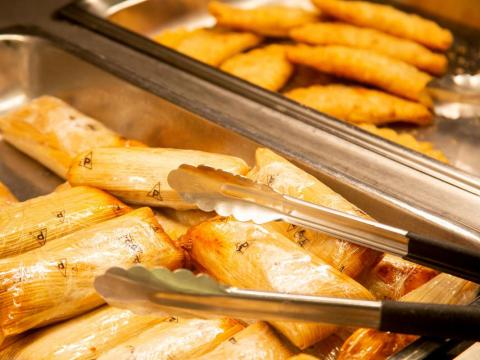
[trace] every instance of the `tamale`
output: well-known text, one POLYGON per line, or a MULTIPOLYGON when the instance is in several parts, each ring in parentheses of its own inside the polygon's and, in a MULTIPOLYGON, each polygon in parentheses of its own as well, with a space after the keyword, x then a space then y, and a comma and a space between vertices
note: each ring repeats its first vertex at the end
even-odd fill
POLYGON ((200 357, 194 357, 195 360, 213 360, 217 359, 221 360, 226 359, 234 360, 247 359, 278 360, 288 359, 292 354, 289 348, 283 344, 266 323, 262 322, 258 322, 246 328, 222 343, 212 351, 200 357))
POLYGON ((322 23, 309 24, 292 30, 289 34, 294 40, 314 45, 339 45, 367 49, 375 51, 391 57, 396 58, 435 75, 440 75, 444 73, 448 63, 445 55, 435 53, 421 45, 411 40, 403 39, 372 29, 359 27, 337 22, 324 22, 322 23))
POLYGON ((190 359, 196 356, 200 356, 210 351, 224 341, 230 338, 245 327, 237 321, 229 319, 213 319, 209 320, 195 319, 183 319, 175 317, 171 317, 168 321, 165 321, 150 328, 122 343, 116 347, 98 357, 98 360, 125 360, 133 358, 138 359, 154 359, 159 360, 182 359, 190 359))
POLYGON ((187 227, 191 227, 216 216, 216 212, 205 212, 201 210, 177 210, 166 208, 164 208, 160 211, 170 218, 179 223, 187 227))
POLYGON ((300 8, 272 5, 261 6, 250 9, 245 9, 229 5, 223 2, 213 1, 208 4, 208 10, 216 19, 218 25, 235 29, 254 32, 263 35, 277 37, 287 37, 290 29, 306 24, 315 22, 319 20, 319 15, 316 11, 311 11, 300 8))
MULTIPOLYGON (((216 218, 192 227, 181 240, 183 248, 187 250, 194 261, 199 264, 222 283, 243 288, 301 294, 364 299, 374 299, 366 289, 319 258, 303 249, 279 233, 249 222, 240 222, 230 218, 216 218)), ((281 332, 296 346, 303 349, 328 336, 336 329, 333 325, 291 322, 271 322, 281 332)))
MULTIPOLYGON (((266 148, 257 148, 256 153, 256 163, 254 168, 249 172, 248 177, 258 182, 267 184, 278 192, 307 201, 327 207, 369 219, 372 219, 365 213, 311 175, 297 167, 285 159, 266 148)), ((381 253, 338 239, 322 233, 282 222, 273 222, 267 225, 269 229, 277 231, 296 243, 307 251, 319 257, 343 273, 354 278, 362 271, 366 271, 375 265, 381 258, 381 253)))
POLYGON ((335 45, 311 47, 304 45, 287 48, 287 58, 294 63, 313 67, 322 72, 366 84, 375 86, 393 94, 429 105, 431 101, 428 96, 426 89, 428 82, 432 79, 429 75, 402 61, 368 50, 335 45))
POLYGON ((438 274, 438 271, 407 261, 392 255, 386 254, 380 262, 372 269, 366 272, 359 277, 358 281, 363 285, 378 299, 385 299, 396 300, 427 282, 438 274))
POLYGON ((263 41, 262 37, 252 33, 231 31, 225 29, 215 28, 210 28, 206 29, 196 29, 194 30, 180 29, 171 30, 163 32, 153 37, 154 40, 163 45, 172 48, 177 51, 212 66, 218 66, 226 60, 233 56, 257 45, 263 41))
POLYGON ((318 358, 308 354, 304 354, 302 353, 289 358, 288 360, 318 360, 318 358))
POLYGON ((0 259, 0 283, 2 287, 0 294, 0 326, 4 336, 21 333, 29 329, 78 315, 102 304, 103 300, 93 289, 93 279, 114 265, 127 268, 137 264, 142 264, 147 267, 164 266, 173 269, 183 266, 183 253, 176 248, 157 222, 151 209, 147 208, 140 208, 124 215, 92 226, 47 243, 41 248, 13 257, 0 259))
POLYGON ((37 248, 44 246, 51 241, 80 229, 124 214, 130 210, 127 206, 112 196, 100 190, 89 187, 81 186, 35 198, 9 206, 0 210, 0 258, 16 255, 37 248))
POLYGON ((433 49, 445 50, 449 48, 453 41, 453 36, 449 30, 441 27, 436 23, 414 14, 409 14, 390 6, 364 1, 321 0, 320 0, 313 0, 313 4, 321 11, 327 15, 365 28, 373 28, 403 38, 410 39, 433 49))
MULTIPOLYGON (((372 359, 386 359, 391 355, 397 352, 418 338, 417 336, 402 334, 388 333, 384 333, 374 329, 357 329, 346 341, 342 347, 337 360, 356 359, 360 359, 365 360, 372 359)), ((418 288, 403 296, 399 301, 465 305, 473 301, 479 289, 479 285, 470 282, 447 274, 440 274, 418 288)))
POLYGON ((168 174, 182 164, 199 165, 206 165, 236 174, 245 174, 248 170, 246 163, 240 158, 226 155, 190 150, 159 148, 97 148, 81 155, 76 159, 68 173, 68 181, 73 185, 90 185, 108 191, 129 203, 153 206, 169 207, 177 209, 193 209, 195 205, 186 203, 169 185, 167 180, 168 174))
POLYGON ((27 335, 0 352, 0 359, 19 360, 80 360, 95 359, 103 352, 123 342, 129 338, 135 336, 147 328, 165 320, 156 316, 146 316, 136 315, 128 310, 122 310, 108 306, 104 306, 91 312, 55 325, 50 326, 27 335))
POLYGON ((243 79, 256 85, 272 91, 276 91, 282 88, 288 80, 292 74, 294 69, 293 65, 287 60, 286 53, 287 46, 277 44, 273 44, 262 48, 258 48, 245 53, 239 54, 229 59, 222 64, 220 68, 224 71, 243 79))
POLYGON ((336 332, 325 339, 317 343, 305 350, 306 353, 313 355, 320 359, 325 360, 336 360, 342 346, 347 338, 352 334, 355 329, 351 328, 339 328, 336 332))
POLYGON ((0 117, 0 130, 3 134, 4 139, 20 150, 41 163, 64 179, 73 157, 94 147, 113 146, 144 146, 140 143, 126 139, 106 127, 101 123, 81 113, 61 100, 50 96, 43 96, 33 100, 20 108, 0 117))
POLYGON ((414 124, 421 126, 431 124, 433 116, 430 111, 425 105, 398 97, 378 90, 357 86, 337 84, 331 84, 323 86, 317 85, 304 88, 298 88, 284 93, 285 96, 300 103, 301 104, 348 122, 356 124, 360 123, 375 124, 387 124, 397 122, 402 122, 414 124))
POLYGON ((188 227, 163 213, 159 211, 155 211, 155 215, 156 219, 162 227, 165 232, 175 244, 177 241, 177 239, 184 235, 188 231, 188 227))
POLYGON ((15 197, 10 191, 4 184, 0 182, 0 208, 6 206, 10 205, 17 202, 18 201, 15 197))
POLYGON ((441 162, 448 163, 448 159, 442 151, 435 149, 432 143, 419 141, 413 136, 409 134, 405 133, 401 134, 392 129, 388 128, 379 128, 372 124, 360 124, 359 127, 367 131, 391 141, 406 147, 430 157, 437 160, 441 162))

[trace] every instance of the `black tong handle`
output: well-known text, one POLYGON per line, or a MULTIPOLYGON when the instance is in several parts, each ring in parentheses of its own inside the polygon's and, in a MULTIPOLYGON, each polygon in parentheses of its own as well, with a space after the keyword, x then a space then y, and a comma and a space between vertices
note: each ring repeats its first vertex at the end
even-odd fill
POLYGON ((480 284, 480 250, 468 248, 463 245, 455 244, 450 242, 437 240, 410 232, 406 234, 409 239, 408 248, 408 254, 402 258, 430 267, 480 284))
POLYGON ((480 307, 474 306, 467 306, 415 303, 392 301, 382 301, 381 314, 381 318, 379 330, 400 333, 420 335, 427 335, 432 337, 455 338, 466 340, 480 340, 480 307))

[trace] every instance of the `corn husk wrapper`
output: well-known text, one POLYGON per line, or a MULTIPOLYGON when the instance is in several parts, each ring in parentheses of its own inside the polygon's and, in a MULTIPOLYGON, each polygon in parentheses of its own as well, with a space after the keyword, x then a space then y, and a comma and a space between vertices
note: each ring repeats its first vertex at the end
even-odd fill
MULTIPOLYGON (((266 184, 281 193, 327 207, 365 218, 371 219, 369 216, 311 175, 300 169, 270 150, 260 147, 256 152, 256 165, 250 172, 248 176, 255 181, 266 184)), ((307 251, 321 258, 334 267, 349 276, 354 278, 359 275, 361 271, 366 271, 375 265, 381 258, 382 253, 338 239, 320 232, 307 229, 283 222, 271 222, 267 227, 280 233, 296 243, 307 251)))
POLYGON ((176 245, 180 245, 177 240, 182 236, 188 231, 188 227, 177 221, 171 218, 159 211, 155 211, 155 216, 157 220, 162 227, 165 232, 176 245))
POLYGON ((133 337, 100 356, 97 360, 108 360, 147 359, 163 360, 178 359, 189 359, 195 356, 199 356, 211 350, 244 328, 238 321, 229 319, 214 319, 210 320, 192 319, 184 319, 173 317, 168 320, 154 326, 133 337))
POLYGON ((147 267, 163 266, 173 269, 183 266, 183 253, 176 248, 157 222, 150 208, 140 208, 120 217, 84 229, 47 244, 42 248, 12 257, 0 260, 0 283, 2 287, 0 294, 0 325, 4 336, 21 333, 29 329, 78 315, 102 304, 103 300, 96 293, 93 287, 94 278, 113 266, 128 268, 139 263, 147 267))
POLYGON ((318 360, 318 358, 308 354, 304 354, 302 353, 289 358, 288 360, 318 360))
POLYGON ((177 193, 169 185, 167 180, 168 174, 182 164, 199 165, 205 165, 224 170, 236 174, 245 174, 248 170, 246 163, 241 159, 236 157, 193 150, 170 149, 164 148, 97 148, 79 156, 74 162, 68 174, 68 181, 73 185, 88 185, 100 188, 108 191, 129 203, 142 205, 166 207, 177 209, 194 209, 195 205, 184 202, 177 193))
MULTIPOLYGON (((307 252, 279 233, 270 231, 259 225, 247 222, 241 222, 228 218, 216 218, 192 227, 181 240, 183 248, 187 250, 194 261, 199 264, 222 283, 243 288, 291 293, 365 299, 373 299, 373 297, 364 287, 315 256, 307 252)), ((322 324, 282 322, 271 322, 281 332, 296 346, 303 349, 325 338, 335 330, 335 326, 322 324)))
POLYGON ((377 299, 383 299, 396 300, 427 282, 431 279, 438 275, 438 271, 407 261, 392 255, 386 254, 380 262, 371 270, 361 275, 358 281, 368 289, 377 299))
POLYGON ((187 227, 194 226, 202 222, 210 219, 218 215, 214 212, 205 212, 201 210, 177 210, 166 208, 160 210, 166 216, 171 219, 187 227))
POLYGON ((56 239, 88 226, 125 214, 131 209, 112 196, 100 190, 82 186, 60 192, 56 192, 15 204, 0 210, 0 258, 17 255, 43 246, 56 239))
POLYGON ((155 316, 146 316, 136 315, 128 310, 123 310, 108 306, 107 305, 83 315, 37 331, 25 336, 0 352, 0 359, 19 360, 84 360, 97 359, 100 354, 107 350, 140 333, 150 327, 166 319, 155 316))
POLYGON ((1 208, 15 203, 19 201, 16 198, 4 184, 0 182, 0 208, 1 208))
POLYGON ((202 356, 192 358, 196 360, 205 360, 228 359, 233 360, 248 359, 279 360, 288 359, 292 354, 290 350, 283 344, 268 325, 262 321, 251 325, 225 341, 212 351, 202 356))
MULTIPOLYGON (((411 343, 419 337, 405 334, 386 333, 373 329, 357 329, 346 341, 342 347, 338 358, 339 360, 354 359, 386 359, 391 355, 399 351, 411 343)), ((403 296, 399 301, 461 305, 465 305, 471 303, 475 298, 479 289, 479 285, 473 283, 447 274, 442 273, 418 288, 403 296)))
POLYGON ((38 161, 61 177, 65 177, 72 160, 75 156, 94 147, 113 146, 145 146, 139 142, 128 140, 109 129, 99 122, 81 113, 58 98, 47 96, 43 96, 33 100, 20 108, 0 117, 0 130, 3 134, 4 139, 21 151, 38 161))
POLYGON ((305 350, 305 352, 318 358, 324 360, 336 360, 341 348, 345 341, 355 330, 354 328, 339 328, 336 332, 325 339, 317 343, 305 350))

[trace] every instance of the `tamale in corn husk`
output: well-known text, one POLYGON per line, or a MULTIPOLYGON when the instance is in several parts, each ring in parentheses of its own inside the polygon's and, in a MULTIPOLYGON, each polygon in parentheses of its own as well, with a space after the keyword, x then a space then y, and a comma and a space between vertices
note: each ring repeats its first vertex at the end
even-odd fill
POLYGON ((100 188, 108 191, 129 203, 152 206, 169 207, 177 209, 194 209, 195 205, 186 203, 169 185, 167 180, 168 174, 182 164, 199 165, 206 165, 236 174, 245 174, 248 170, 246 163, 241 159, 236 157, 192 150, 157 148, 97 148, 79 156, 74 162, 68 174, 68 181, 73 185, 88 185, 100 188))
POLYGON ((0 359, 19 360, 84 360, 97 359, 100 354, 106 351, 152 326, 166 319, 155 316, 134 315, 130 310, 123 310, 108 306, 104 306, 88 313, 61 323, 44 328, 23 337, 0 352, 0 359))
POLYGON ((431 279, 438 275, 438 271, 404 260, 402 258, 386 254, 380 262, 372 269, 359 277, 358 281, 363 285, 378 299, 385 299, 396 300, 427 282, 431 279))
POLYGON ((0 208, 6 206, 10 205, 17 202, 18 201, 16 198, 4 184, 0 182, 0 208))
POLYGON ((212 351, 200 357, 194 357, 195 360, 204 360, 227 359, 234 360, 247 359, 278 360, 288 359, 292 354, 289 348, 285 346, 267 324, 263 322, 258 322, 246 328, 222 343, 212 351))
POLYGON ((177 244, 177 240, 182 236, 188 231, 188 227, 181 223, 169 217, 163 213, 159 211, 155 211, 155 216, 157 220, 162 227, 165 232, 175 244, 177 244))
POLYGON ((218 215, 214 212, 205 212, 201 210, 177 210, 166 208, 161 209, 161 211, 166 216, 179 223, 185 226, 189 227, 194 226, 202 222, 210 219, 218 215))
POLYGON ((130 267, 136 264, 141 264, 147 267, 163 266, 173 269, 183 266, 183 253, 176 248, 157 222, 151 209, 142 208, 130 212, 120 217, 103 222, 48 243, 41 248, 13 257, 0 259, 0 283, 2 287, 0 294, 0 325, 4 336, 20 333, 32 328, 75 316, 102 304, 103 300, 96 293, 93 287, 94 278, 107 270, 110 266, 130 267))
MULTIPOLYGON (((300 169, 285 159, 266 148, 259 148, 256 152, 256 165, 248 175, 251 179, 268 185, 278 192, 310 202, 365 218, 371 219, 369 216, 311 175, 300 169)), ((322 233, 282 222, 274 222, 267 225, 269 229, 276 230, 309 252, 321 258, 334 267, 349 276, 354 278, 361 272, 370 269, 381 259, 382 254, 376 251, 347 242, 322 233)))
MULTIPOLYGON (((241 222, 228 218, 216 218, 192 227, 181 240, 182 247, 188 251, 193 260, 205 269, 222 283, 243 288, 291 293, 363 299, 373 299, 372 295, 362 286, 312 254, 307 252, 279 233, 268 230, 259 225, 247 222, 241 222)), ((303 349, 323 339, 332 333, 336 327, 332 325, 307 323, 273 322, 271 323, 296 346, 303 349)))
POLYGON ((36 248, 44 246, 51 241, 83 228, 124 214, 130 210, 127 206, 112 196, 100 190, 89 187, 81 186, 35 198, 9 206, 0 210, 0 258, 17 255, 36 248))
POLYGON ((154 326, 133 337, 100 356, 97 360, 109 360, 148 359, 164 360, 179 359, 189 359, 193 357, 202 355, 207 352, 213 349, 221 343, 233 336, 244 328, 238 321, 230 319, 213 319, 209 320, 199 319, 185 319, 173 317, 168 320, 154 326))
POLYGON ((94 147, 113 146, 144 146, 140 142, 128 140, 109 129, 99 122, 81 113, 58 98, 47 96, 42 96, 31 101, 18 109, 0 117, 0 129, 5 140, 21 151, 38 161, 64 179, 73 157, 94 147))
POLYGON ((302 353, 289 358, 288 360, 318 360, 318 358, 311 355, 302 353))
POLYGON ((305 350, 305 352, 318 358, 324 360, 336 360, 342 346, 347 338, 354 332, 355 328, 339 328, 337 331, 325 339, 317 343, 305 350))
MULTIPOLYGON (((343 345, 339 354, 338 360, 373 359, 386 359, 391 355, 399 351, 419 337, 411 335, 380 332, 374 329, 358 329, 349 337, 343 345)), ((473 301, 478 292, 479 285, 473 283, 447 274, 440 274, 418 288, 403 296, 400 301, 446 304, 466 305, 473 301)))

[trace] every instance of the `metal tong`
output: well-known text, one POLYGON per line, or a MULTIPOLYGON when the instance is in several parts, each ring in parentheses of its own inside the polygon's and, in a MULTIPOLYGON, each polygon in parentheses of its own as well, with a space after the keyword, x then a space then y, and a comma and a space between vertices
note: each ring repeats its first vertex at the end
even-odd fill
POLYGON ((316 230, 338 238, 370 248, 396 255, 409 260, 480 284, 480 251, 447 241, 431 238, 398 228, 318 205, 276 192, 266 185, 256 183, 244 177, 205 166, 196 167, 184 164, 169 173, 168 180, 169 185, 178 192, 185 201, 196 204, 203 211, 215 211, 222 216, 232 216, 241 221, 253 221, 259 224, 277 220, 281 220, 296 225, 316 230))
POLYGON ((211 278, 204 274, 196 276, 191 271, 183 269, 172 271, 162 268, 149 271, 139 265, 128 270, 118 268, 111 268, 103 275, 96 278, 94 285, 98 293, 110 304, 139 312, 175 315, 185 317, 226 316, 238 318, 249 318, 273 321, 295 321, 329 323, 343 326, 368 327, 384 331, 470 340, 480 340, 480 333, 478 329, 480 322, 480 307, 430 304, 388 301, 374 301, 290 294, 240 289, 221 285, 211 278))

